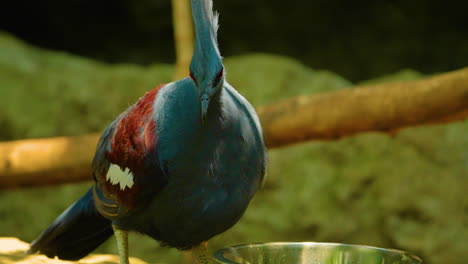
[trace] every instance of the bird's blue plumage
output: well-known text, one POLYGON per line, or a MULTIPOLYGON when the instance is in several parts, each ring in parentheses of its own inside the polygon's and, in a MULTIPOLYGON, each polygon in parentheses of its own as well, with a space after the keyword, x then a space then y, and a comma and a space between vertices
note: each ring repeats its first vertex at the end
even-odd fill
MULTIPOLYGON (((77 221, 84 215, 104 224, 107 231, 112 224, 121 229, 143 233, 169 246, 184 249, 193 247, 228 229, 237 222, 244 212, 253 196, 261 184, 265 175, 267 156, 260 123, 252 106, 225 79, 225 72, 216 42, 217 16, 212 13, 210 0, 192 0, 193 12, 197 36, 190 77, 156 88, 145 95, 107 127, 99 141, 93 163, 94 186, 78 204, 86 203, 89 207, 74 206, 65 213, 37 240, 32 245, 32 251, 41 251, 50 256, 68 257, 48 245, 59 237, 90 243, 73 229, 87 229, 77 221), (55 228, 64 224, 66 228, 55 228), (52 229, 58 232, 48 232, 52 229)), ((99 228, 89 222, 90 231, 99 228)), ((82 246, 90 250, 94 247, 82 246)))
POLYGON ((116 220, 116 224, 123 228, 133 229, 151 236, 167 245, 179 248, 190 248, 231 227, 241 216, 261 182, 265 172, 266 156, 259 124, 253 109, 227 82, 211 106, 205 125, 200 124, 199 102, 195 96, 195 88, 187 78, 176 83, 163 87, 155 104, 155 111, 157 115, 158 155, 160 170, 167 179, 167 183, 163 189, 154 194, 148 204, 126 217, 116 220))

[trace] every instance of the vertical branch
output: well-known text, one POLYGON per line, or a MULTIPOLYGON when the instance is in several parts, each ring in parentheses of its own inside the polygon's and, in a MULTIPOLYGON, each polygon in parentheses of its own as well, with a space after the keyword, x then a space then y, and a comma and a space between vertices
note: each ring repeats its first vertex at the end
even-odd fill
POLYGON ((189 66, 191 59, 194 47, 194 43, 193 36, 194 36, 193 29, 190 5, 188 0, 172 0, 173 19, 174 31, 174 36, 176 52, 176 65, 174 75, 174 80, 180 79, 184 77, 188 76, 189 66))

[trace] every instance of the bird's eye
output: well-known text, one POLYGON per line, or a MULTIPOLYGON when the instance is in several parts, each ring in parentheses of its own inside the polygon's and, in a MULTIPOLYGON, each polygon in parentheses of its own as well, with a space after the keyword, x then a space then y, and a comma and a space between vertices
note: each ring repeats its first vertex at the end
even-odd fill
POLYGON ((214 86, 217 86, 221 79, 222 79, 224 70, 222 69, 221 69, 216 76, 214 80, 214 86))
POLYGON ((192 80, 198 85, 197 82, 196 78, 195 78, 193 73, 191 71, 189 75, 192 80))

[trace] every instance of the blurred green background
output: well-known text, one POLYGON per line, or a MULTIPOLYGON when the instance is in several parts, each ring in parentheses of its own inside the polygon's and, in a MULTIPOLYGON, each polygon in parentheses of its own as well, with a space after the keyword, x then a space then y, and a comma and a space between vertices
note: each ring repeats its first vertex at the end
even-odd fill
MULTIPOLYGON (((403 130, 394 136, 376 133, 367 133, 337 141, 311 142, 270 151, 270 165, 267 183, 254 199, 246 214, 233 229, 213 239, 211 247, 215 249, 234 244, 273 241, 324 241, 363 244, 406 250, 422 257, 427 264, 465 263, 468 258, 468 121, 445 125, 427 126, 403 130)), ((169 1, 8 1, 0 13, 0 86, 0 140, 83 134, 100 131, 124 109, 134 102, 146 91, 172 78, 173 45, 169 1)), ((425 75, 467 66, 468 56, 468 27, 462 21, 465 8, 431 1, 355 1, 347 3, 335 1, 288 1, 286 8, 284 1, 215 1, 216 8, 221 11, 220 45, 225 58, 229 82, 257 106, 291 96, 350 88, 357 83, 418 79, 425 75)), ((15 236, 30 242, 69 205, 83 194, 92 182, 60 186, 0 191, 0 236, 15 236)), ((130 244, 130 254, 151 262, 177 263, 178 252, 159 247, 157 243, 138 234, 132 234, 130 244)), ((97 251, 116 253, 115 242, 111 239, 97 251)))

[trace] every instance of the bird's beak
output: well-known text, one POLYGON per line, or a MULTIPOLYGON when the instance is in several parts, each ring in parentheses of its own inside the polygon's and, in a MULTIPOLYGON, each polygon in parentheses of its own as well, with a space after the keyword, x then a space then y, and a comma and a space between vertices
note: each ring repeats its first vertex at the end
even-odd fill
POLYGON ((201 97, 201 120, 202 124, 204 124, 207 114, 209 102, 209 96, 207 94, 203 94, 201 97))

